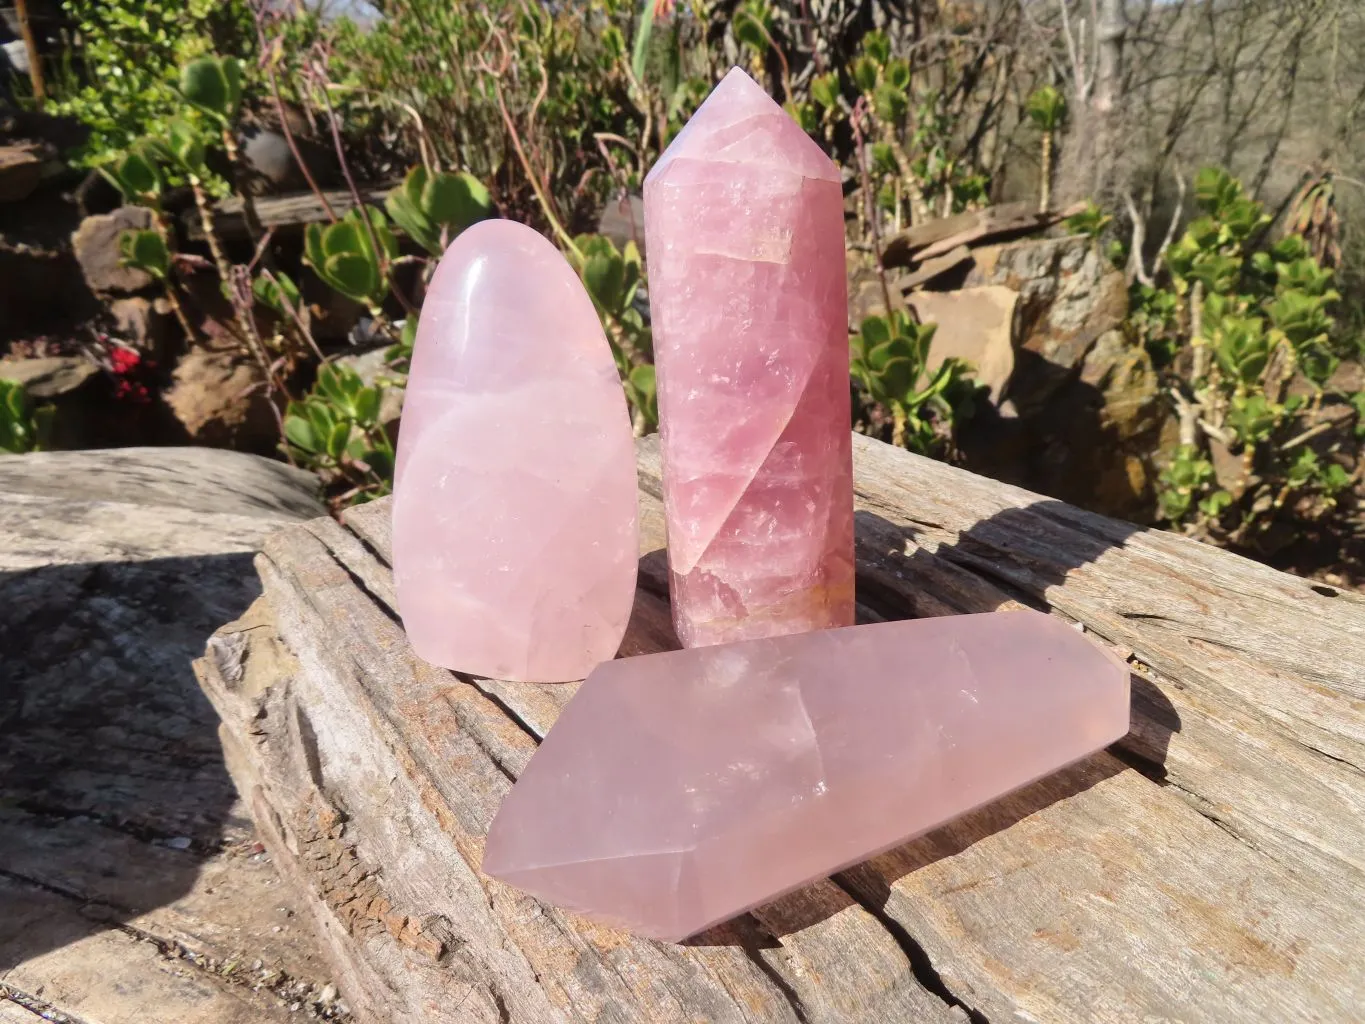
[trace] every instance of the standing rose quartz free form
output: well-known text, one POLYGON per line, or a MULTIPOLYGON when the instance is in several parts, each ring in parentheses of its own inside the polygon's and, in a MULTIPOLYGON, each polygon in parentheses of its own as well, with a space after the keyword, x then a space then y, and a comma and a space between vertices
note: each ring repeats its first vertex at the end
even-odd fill
POLYGON ((736 67, 721 82, 656 164, 645 184, 645 220, 663 458, 663 479, 675 627, 683 644, 690 647, 848 625, 854 618, 853 524, 847 314, 842 190, 836 166, 754 81, 736 67))
POLYGON ((420 319, 400 434, 393 511, 393 560, 399 610, 416 654, 434 664, 497 679, 549 682, 578 679, 617 652, 632 608, 638 555, 636 476, 631 426, 614 361, 594 307, 576 274, 552 244, 532 229, 509 221, 485 221, 463 232, 445 253, 432 280, 420 319))

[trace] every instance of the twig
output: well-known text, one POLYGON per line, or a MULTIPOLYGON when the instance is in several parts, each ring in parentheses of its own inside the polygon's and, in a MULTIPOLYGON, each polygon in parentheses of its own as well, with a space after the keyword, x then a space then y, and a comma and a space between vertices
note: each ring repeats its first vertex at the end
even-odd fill
POLYGON ((1152 274, 1158 272, 1163 262, 1167 251, 1172 243, 1179 224, 1183 216, 1186 193, 1186 183, 1183 175, 1177 172, 1174 176, 1176 181, 1178 196, 1177 203, 1159 249, 1153 261, 1152 274))
POLYGON ((264 2, 252 4, 261 54, 261 61, 266 70, 282 133, 296 163, 310 188, 318 199, 332 223, 336 223, 339 219, 324 193, 318 185, 302 156, 288 122, 274 66, 275 62, 262 25, 267 11, 264 2))
POLYGON ((1146 269, 1142 250, 1145 243, 1146 220, 1140 213, 1130 190, 1125 190, 1124 195, 1125 204, 1129 213, 1132 226, 1127 274, 1130 283, 1134 279, 1149 287, 1153 286, 1153 279, 1146 269))
POLYGON ((1280 445, 1280 451, 1287 451, 1312 439, 1334 428, 1339 424, 1331 419, 1317 424, 1280 445))
POLYGON ((888 318, 893 310, 890 287, 882 260, 882 249, 875 195, 872 191, 865 142, 861 124, 865 111, 865 98, 861 96, 855 105, 850 122, 854 137, 859 169, 860 185, 863 191, 873 246, 874 262, 888 318))
POLYGON ((409 315, 418 316, 418 311, 399 287, 392 273, 391 263, 387 251, 381 243, 367 207, 356 184, 346 157, 344 143, 341 135, 339 119, 331 102, 329 93, 330 83, 322 72, 324 68, 320 62, 315 62, 311 69, 316 79, 326 110, 331 135, 341 170, 369 239, 373 251, 380 264, 381 272, 391 291, 409 315))
POLYGON ((46 91, 40 52, 32 29, 26 0, 15 0, 14 4, 20 31, 29 64, 29 76, 34 95, 36 107, 41 113, 46 99, 46 91))

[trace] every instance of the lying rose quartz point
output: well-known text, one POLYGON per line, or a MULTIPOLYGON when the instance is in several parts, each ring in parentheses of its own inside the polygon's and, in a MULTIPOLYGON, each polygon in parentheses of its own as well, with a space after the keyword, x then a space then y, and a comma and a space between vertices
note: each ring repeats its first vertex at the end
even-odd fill
POLYGON ((416 654, 436 665, 497 679, 552 682, 579 679, 618 650, 632 608, 638 559, 637 488, 632 430, 613 357, 592 302, 573 270, 552 243, 527 226, 497 219, 471 226, 447 249, 431 282, 419 322, 398 445, 393 519, 393 562, 399 611, 416 654))
POLYGON ((1129 673, 1123 662, 1064 623, 1039 613, 1016 611, 875 624, 617 660, 598 667, 571 700, 505 800, 488 832, 482 871, 558 906, 648 937, 678 941, 775 897, 885 851, 1095 752, 1123 736, 1129 728, 1129 673))
POLYGON ((750 77, 736 67, 725 76, 656 163, 644 185, 644 202, 673 611, 678 638, 689 647, 849 625, 854 621, 853 505, 844 203, 840 171, 791 117, 750 77))

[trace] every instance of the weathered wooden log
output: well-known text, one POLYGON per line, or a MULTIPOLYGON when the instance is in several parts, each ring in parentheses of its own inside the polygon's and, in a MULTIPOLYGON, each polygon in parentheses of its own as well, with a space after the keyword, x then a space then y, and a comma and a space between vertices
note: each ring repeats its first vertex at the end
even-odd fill
MULTIPOLYGON (((350 190, 331 190, 323 193, 327 206, 312 191, 277 196, 256 198, 252 203, 263 228, 280 232, 330 221, 327 205, 338 216, 343 216, 356 204, 350 190)), ((222 238, 236 240, 250 237, 242 198, 232 197, 214 204, 214 228, 222 238)), ((203 236, 202 224, 196 211, 188 210, 182 216, 182 224, 189 237, 200 240, 203 236)), ((381 205, 393 184, 360 190, 361 199, 368 204, 381 205)))
MULTIPOLYGON (((481 875, 481 842, 497 806, 576 687, 503 683, 434 669, 413 656, 394 611, 385 502, 275 533, 258 562, 265 594, 247 615, 213 637, 197 673, 221 715, 229 766, 283 872, 313 912, 350 1005, 364 1021, 482 1022, 882 1021, 1209 1022, 1359 1021, 1365 979, 1365 600, 1175 536, 1111 520, 856 437, 860 610, 864 619, 941 615, 1030 605, 1063 617, 1120 650, 1133 666, 1133 732, 1116 746, 912 843, 772 903, 680 946, 646 941, 586 922, 481 875)), ((670 646, 657 442, 640 442, 643 571, 624 657, 670 646)))

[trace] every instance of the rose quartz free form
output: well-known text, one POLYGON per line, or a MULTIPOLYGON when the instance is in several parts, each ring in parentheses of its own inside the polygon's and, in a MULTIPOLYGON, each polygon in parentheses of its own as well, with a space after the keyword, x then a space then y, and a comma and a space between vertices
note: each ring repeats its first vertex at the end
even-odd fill
POLYGON ((745 73, 734 68, 712 93, 656 164, 645 183, 644 200, 674 621, 684 647, 852 624, 854 587, 850 395, 842 188, 836 167, 788 115, 745 73))
POLYGON ((561 681, 581 678, 618 650, 632 606, 638 557, 636 475, 631 425, 613 358, 591 300, 559 251, 534 230, 508 220, 480 222, 460 235, 442 257, 422 309, 407 388, 398 448, 393 516, 393 560, 399 610, 415 651, 428 662, 486 677, 522 681, 561 681))
POLYGON ((677 940, 924 833, 1110 744, 1129 730, 1129 676, 1125 664, 1068 626, 1040 613, 1019 611, 883 623, 612 661, 597 668, 571 700, 503 803, 489 831, 482 870, 554 904, 651 937, 677 940))

